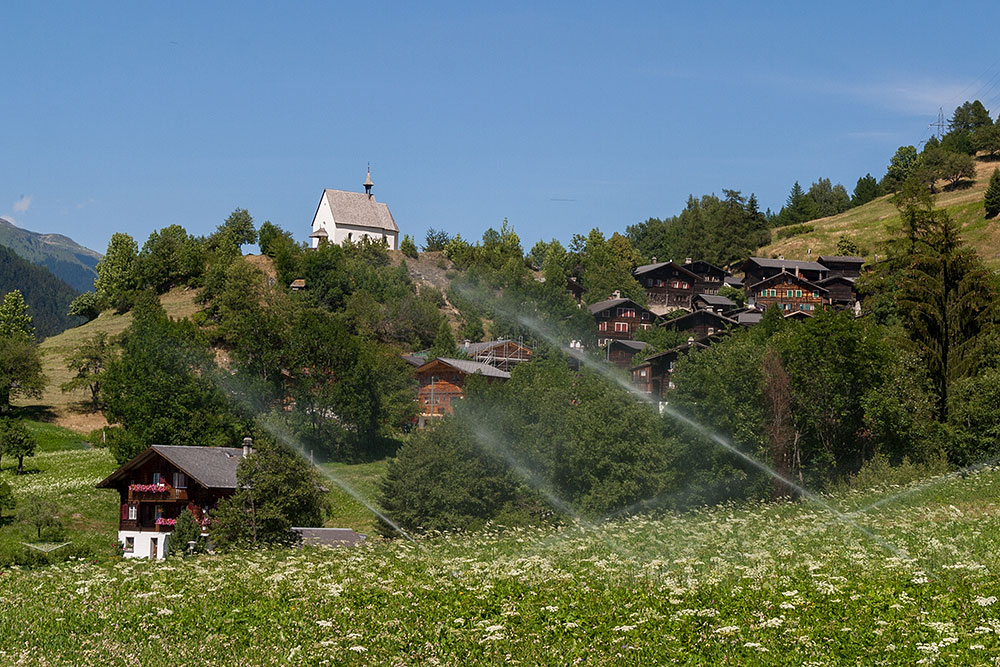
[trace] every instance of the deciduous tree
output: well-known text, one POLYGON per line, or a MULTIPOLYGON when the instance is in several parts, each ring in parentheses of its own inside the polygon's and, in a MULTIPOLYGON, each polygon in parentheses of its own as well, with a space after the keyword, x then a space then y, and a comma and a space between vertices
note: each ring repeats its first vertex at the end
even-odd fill
POLYGON ((20 290, 15 289, 6 293, 0 306, 0 337, 11 338, 17 338, 29 341, 34 341, 34 326, 26 304, 20 290))
POLYGON ((66 358, 66 368, 74 374, 72 378, 60 386, 61 391, 68 392, 84 388, 90 391, 91 397, 92 412, 97 412, 100 407, 101 384, 107 365, 111 358, 112 348, 106 332, 99 331, 89 338, 84 340, 79 347, 66 358))
POLYGON ((0 449, 3 453, 18 458, 17 474, 24 474, 23 463, 24 458, 34 456, 37 445, 37 441, 20 419, 6 418, 0 418, 0 449))
POLYGON ((97 275, 94 284, 97 295, 105 304, 119 311, 124 311, 131 307, 132 300, 140 282, 138 255, 138 247, 134 239, 126 233, 119 232, 112 235, 105 255, 96 266, 97 275))

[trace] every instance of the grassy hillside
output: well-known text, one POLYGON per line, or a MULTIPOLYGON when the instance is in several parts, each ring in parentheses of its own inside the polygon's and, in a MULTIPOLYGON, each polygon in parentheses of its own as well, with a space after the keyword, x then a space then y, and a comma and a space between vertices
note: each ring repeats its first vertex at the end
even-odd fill
MULTIPOLYGON (((790 259, 804 259, 820 255, 836 254, 836 246, 840 236, 846 236, 855 241, 866 258, 873 259, 875 254, 880 252, 886 240, 899 233, 902 224, 898 212, 886 196, 862 206, 852 209, 842 214, 808 222, 815 228, 812 232, 774 241, 760 250, 760 255, 768 257, 782 255, 790 259)), ((995 219, 988 221, 984 219, 983 197, 991 174, 1000 162, 978 161, 976 179, 970 187, 937 194, 937 206, 946 209, 961 226, 963 236, 991 267, 1000 269, 1000 223, 995 219)), ((775 237, 779 230, 772 230, 775 237)))
MULTIPOLYGON (((965 477, 946 476, 905 487, 827 497, 847 518, 840 520, 813 504, 793 503, 741 505, 607 523, 597 527, 540 528, 425 538, 418 544, 372 539, 361 548, 287 550, 207 556, 164 563, 111 559, 74 561, 35 570, 0 571, 0 662, 23 664, 514 664, 643 664, 896 665, 938 661, 944 664, 990 664, 1000 652, 1000 592, 995 574, 1000 565, 994 537, 1000 532, 1000 471, 986 470, 965 477)), ((89 469, 79 486, 90 485, 99 471, 89 469)))
MULTIPOLYGON (((106 424, 102 416, 89 411, 88 394, 84 391, 63 394, 58 386, 70 379, 71 374, 66 367, 65 358, 86 339, 101 331, 111 335, 120 334, 131 322, 131 313, 120 315, 107 311, 89 323, 70 329, 44 340, 40 345, 43 369, 47 379, 47 385, 41 397, 16 401, 15 405, 22 407, 31 407, 39 416, 83 434, 106 424)), ((161 303, 170 317, 177 318, 189 317, 201 308, 195 301, 196 291, 183 288, 177 288, 161 296, 161 303)))

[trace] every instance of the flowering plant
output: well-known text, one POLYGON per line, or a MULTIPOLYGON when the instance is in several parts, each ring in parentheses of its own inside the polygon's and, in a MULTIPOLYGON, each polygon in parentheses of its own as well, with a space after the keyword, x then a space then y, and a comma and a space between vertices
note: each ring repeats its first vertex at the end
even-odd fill
POLYGON ((129 490, 135 492, 162 493, 169 493, 170 487, 163 483, 158 484, 129 484, 129 490))
POLYGON ((176 519, 160 517, 155 520, 156 525, 168 526, 172 526, 176 525, 176 519))

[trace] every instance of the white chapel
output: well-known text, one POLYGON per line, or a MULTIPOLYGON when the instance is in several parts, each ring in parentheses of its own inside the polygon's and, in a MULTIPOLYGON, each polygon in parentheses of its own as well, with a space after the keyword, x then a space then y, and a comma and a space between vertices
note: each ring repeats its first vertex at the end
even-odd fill
POLYGON ((330 189, 324 190, 312 222, 311 245, 315 249, 322 242, 341 244, 345 241, 357 242, 366 237, 374 241, 385 240, 392 251, 398 249, 398 238, 399 230, 387 205, 376 201, 371 191, 373 184, 369 168, 364 184, 365 192, 361 193, 330 189))

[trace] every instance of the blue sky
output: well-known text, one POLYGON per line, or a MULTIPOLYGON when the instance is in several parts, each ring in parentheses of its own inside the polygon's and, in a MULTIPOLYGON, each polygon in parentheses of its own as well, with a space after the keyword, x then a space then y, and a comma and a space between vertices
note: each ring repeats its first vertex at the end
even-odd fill
POLYGON ((370 161, 377 199, 388 203, 401 230, 421 240, 429 226, 475 238, 508 217, 528 249, 537 239, 561 239, 598 227, 607 234, 647 218, 678 214, 688 197, 730 188, 756 193, 763 208, 779 209, 793 182, 828 177, 852 190, 859 175, 881 176, 896 147, 927 139, 940 106, 948 117, 959 103, 978 95, 995 116, 1000 109, 1000 54, 980 28, 998 25, 1000 3, 962 3, 960 11, 937 3, 773 3, 488 3, 42 3, 0 2, 4 50, 0 145, 0 214, 34 231, 62 233, 102 253, 112 232, 128 231, 141 245, 152 230, 177 222, 196 234, 208 234, 236 207, 248 208, 259 223, 269 219, 304 240, 323 187, 359 190, 370 161))

